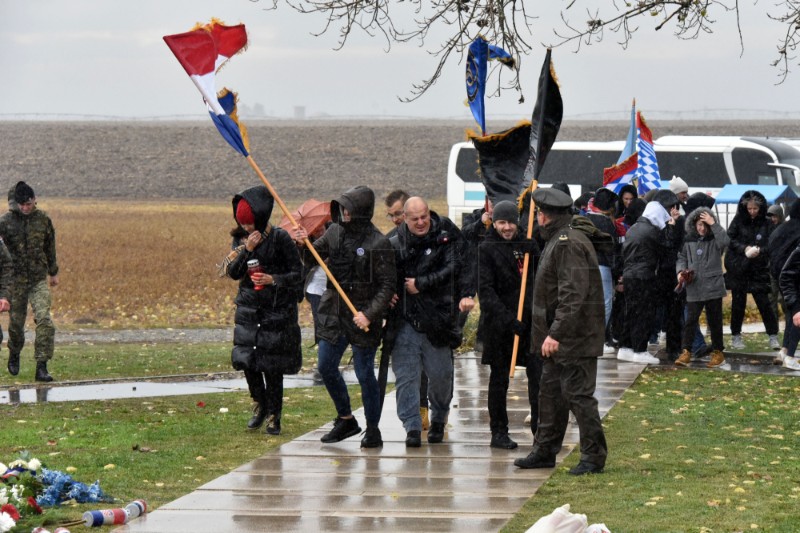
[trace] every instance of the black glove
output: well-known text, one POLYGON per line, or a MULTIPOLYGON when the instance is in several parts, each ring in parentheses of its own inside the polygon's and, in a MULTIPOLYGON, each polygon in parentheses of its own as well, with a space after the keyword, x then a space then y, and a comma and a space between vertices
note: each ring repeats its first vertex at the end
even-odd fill
POLYGON ((527 325, 520 321, 515 319, 511 325, 512 331, 517 335, 521 337, 527 333, 529 329, 527 325))

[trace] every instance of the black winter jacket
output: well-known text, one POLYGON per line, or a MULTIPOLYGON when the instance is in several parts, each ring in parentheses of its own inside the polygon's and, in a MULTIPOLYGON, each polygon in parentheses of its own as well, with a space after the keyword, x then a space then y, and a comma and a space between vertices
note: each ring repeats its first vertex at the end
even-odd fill
POLYGON ((382 323, 395 290, 396 276, 394 254, 389 241, 371 222, 374 211, 374 192, 365 186, 358 186, 350 189, 337 199, 331 202, 331 215, 334 222, 322 236, 314 242, 314 246, 356 309, 364 314, 371 322, 368 333, 355 326, 352 313, 330 281, 319 303, 317 335, 333 344, 344 334, 353 345, 371 348, 379 346, 381 339, 382 323), (340 206, 351 214, 351 221, 343 221, 340 206))
POLYGON ((527 326, 525 334, 521 337, 518 350, 517 365, 526 366, 530 334, 530 325, 534 279, 533 256, 539 254, 536 245, 522 235, 520 229, 512 241, 506 241, 491 227, 479 249, 479 277, 478 294, 480 302, 482 320, 479 326, 478 337, 484 341, 481 363, 486 364, 510 363, 514 338, 513 324, 517 317, 522 277, 521 273, 525 252, 530 254, 522 322, 527 326))
POLYGON ((800 247, 797 247, 790 255, 781 271, 779 278, 779 284, 780 290, 784 298, 790 317, 800 311, 800 247))
POLYGON ((767 210, 767 203, 763 195, 756 191, 752 190, 744 193, 739 202, 737 209, 737 213, 728 227, 728 235, 730 240, 724 262, 726 273, 725 278, 727 289, 756 293, 770 292, 771 288, 769 269, 769 242, 771 233, 774 227, 766 216, 767 210), (752 198, 756 198, 760 203, 760 208, 756 218, 751 218, 747 210, 747 203, 752 198), (758 246, 761 254, 749 260, 745 255, 745 249, 749 246, 758 246))
POLYGON ((656 276, 656 272, 662 257, 667 253, 668 245, 665 234, 649 220, 641 216, 634 225, 627 231, 623 245, 623 256, 624 260, 623 279, 653 280, 656 276))
POLYGON ((302 288, 300 256, 292 239, 283 229, 270 227, 268 223, 274 201, 265 187, 259 186, 245 190, 233 198, 233 213, 243 197, 249 203, 255 216, 256 229, 264 234, 264 239, 251 253, 245 249, 228 265, 227 272, 233 280, 239 280, 239 291, 236 298, 235 323, 232 356, 232 366, 238 370, 246 369, 257 372, 278 372, 290 375, 299 372, 302 364, 300 328, 298 324, 298 296, 302 288), (274 283, 256 291, 248 273, 247 261, 256 258, 265 272, 273 277, 274 283))
POLYGON ((461 342, 461 332, 457 325, 458 303, 462 297, 474 295, 474 288, 462 278, 471 276, 463 268, 463 262, 465 242, 460 231, 450 220, 430 211, 431 225, 427 234, 421 238, 412 234, 405 224, 400 226, 397 233, 391 240, 395 253, 397 269, 396 290, 399 300, 395 308, 396 316, 409 322, 418 332, 426 334, 430 342, 436 346, 458 347, 461 342), (405 291, 404 282, 406 278, 414 278, 419 293, 411 295, 405 291))
POLYGON ((768 249, 770 258, 770 271, 773 278, 777 280, 784 265, 789 256, 800 243, 800 201, 795 201, 792 205, 789 211, 789 220, 777 226, 772 232, 770 236, 768 249))

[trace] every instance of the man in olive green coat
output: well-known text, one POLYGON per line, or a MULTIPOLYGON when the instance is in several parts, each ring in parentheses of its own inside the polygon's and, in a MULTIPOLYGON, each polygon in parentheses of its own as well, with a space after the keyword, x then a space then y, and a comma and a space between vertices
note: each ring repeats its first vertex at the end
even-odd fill
POLYGON ((594 247, 585 230, 582 217, 573 218, 570 212, 572 201, 569 195, 554 189, 537 189, 532 196, 539 211, 537 217, 541 236, 547 242, 540 258, 534 286, 531 348, 533 357, 544 357, 539 393, 539 420, 532 452, 526 457, 515 460, 515 465, 522 468, 552 468, 566 432, 570 410, 574 413, 579 427, 581 456, 580 463, 568 472, 573 475, 602 472, 606 461, 607 447, 594 394, 596 385, 597 359, 602 355, 604 340, 604 300, 602 282, 594 247))
POLYGON ((36 362, 35 380, 45 382, 54 380, 48 372, 47 363, 53 356, 54 348, 55 327, 50 315, 51 303, 50 287, 58 284, 58 266, 56 258, 55 231, 51 220, 45 212, 37 209, 35 193, 29 185, 20 180, 9 192, 9 211, 0 218, 0 235, 12 256, 14 275, 10 314, 8 347, 9 351, 8 369, 11 375, 17 375, 20 367, 19 357, 24 344, 24 329, 29 302, 33 311, 36 328, 34 355, 36 362))

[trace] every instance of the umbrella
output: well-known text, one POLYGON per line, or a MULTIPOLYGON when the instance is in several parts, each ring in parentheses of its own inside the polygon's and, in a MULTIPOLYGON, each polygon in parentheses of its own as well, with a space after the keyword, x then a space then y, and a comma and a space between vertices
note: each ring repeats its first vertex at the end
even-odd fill
MULTIPOLYGON (((322 235, 326 222, 331 221, 330 206, 330 202, 323 202, 313 199, 309 199, 299 206, 292 214, 297 223, 304 228, 311 238, 317 238, 322 235)), ((278 226, 287 231, 293 227, 288 217, 284 215, 278 226)))

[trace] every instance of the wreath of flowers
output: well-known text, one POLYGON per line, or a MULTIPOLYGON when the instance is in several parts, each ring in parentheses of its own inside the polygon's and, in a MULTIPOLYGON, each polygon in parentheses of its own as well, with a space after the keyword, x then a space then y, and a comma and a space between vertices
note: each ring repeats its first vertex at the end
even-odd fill
POLYGON ((78 503, 111 502, 115 500, 106 495, 99 486, 99 481, 89 485, 76 481, 68 474, 59 471, 46 469, 38 459, 32 457, 28 451, 22 451, 18 459, 6 465, 0 462, 0 518, 0 533, 7 533, 14 529, 21 520, 45 513, 42 507, 55 507, 66 501, 73 500, 78 503))

